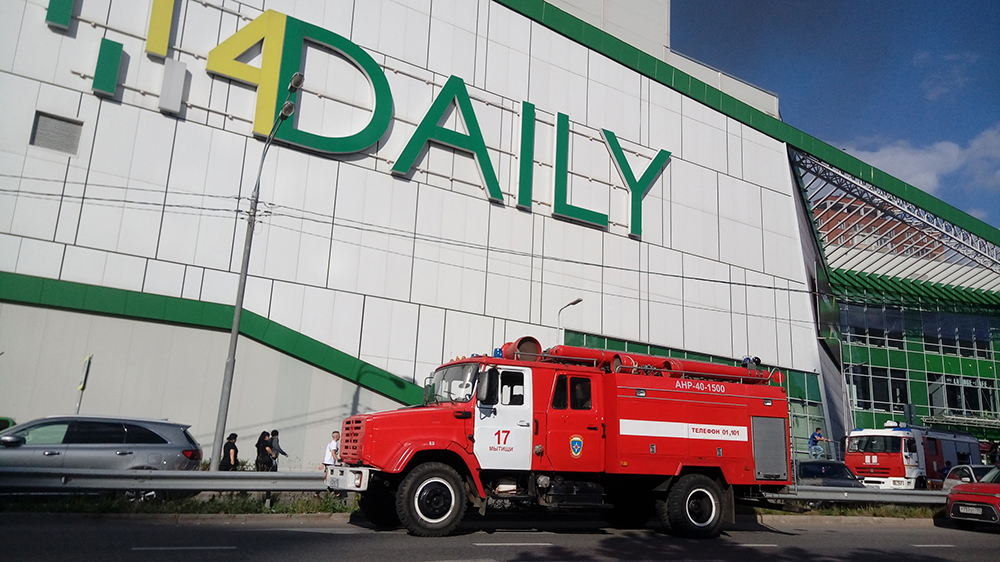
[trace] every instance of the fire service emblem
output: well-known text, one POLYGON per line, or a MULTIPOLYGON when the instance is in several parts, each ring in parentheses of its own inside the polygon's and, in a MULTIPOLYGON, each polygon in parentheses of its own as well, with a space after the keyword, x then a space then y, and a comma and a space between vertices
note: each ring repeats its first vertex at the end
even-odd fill
POLYGON ((582 455, 583 442, 583 438, 579 435, 573 435, 570 439, 571 454, 573 458, 578 458, 582 455))

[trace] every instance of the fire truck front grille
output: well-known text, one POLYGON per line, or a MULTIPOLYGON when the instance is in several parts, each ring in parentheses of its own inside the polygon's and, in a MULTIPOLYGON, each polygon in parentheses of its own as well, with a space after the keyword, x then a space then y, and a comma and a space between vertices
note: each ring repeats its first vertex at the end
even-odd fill
POLYGON ((343 463, 350 465, 358 464, 360 461, 364 432, 364 418, 361 416, 355 416, 346 419, 343 423, 342 430, 340 455, 343 463))
POLYGON ((890 474, 890 469, 881 467, 860 467, 855 469, 855 474, 859 477, 869 476, 882 477, 888 477, 890 474))

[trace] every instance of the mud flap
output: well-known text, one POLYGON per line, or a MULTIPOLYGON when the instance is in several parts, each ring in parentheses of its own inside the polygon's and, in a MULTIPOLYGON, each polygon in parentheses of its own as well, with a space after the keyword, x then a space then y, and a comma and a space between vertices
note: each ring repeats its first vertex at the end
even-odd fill
POLYGON ((736 520, 735 515, 735 504, 733 488, 730 484, 723 488, 721 497, 722 517, 722 522, 726 523, 735 524, 736 520))

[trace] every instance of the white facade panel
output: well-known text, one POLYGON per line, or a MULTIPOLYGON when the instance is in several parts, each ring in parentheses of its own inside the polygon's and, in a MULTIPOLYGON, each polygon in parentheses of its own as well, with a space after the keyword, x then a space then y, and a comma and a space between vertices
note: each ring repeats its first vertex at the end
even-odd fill
MULTIPOLYGON (((243 17, 224 12, 214 3, 181 2, 169 57, 185 64, 188 75, 178 116, 159 113, 162 61, 144 52, 151 2, 86 1, 72 34, 51 30, 38 3, 6 2, 0 13, 0 62, 0 129, 0 271, 226 305, 234 304, 249 202, 260 169, 260 199, 244 307, 264 318, 418 385, 436 365, 458 356, 489 352, 504 340, 534 334, 546 348, 559 342, 561 329, 723 357, 753 354, 780 367, 812 370, 818 362, 808 301, 787 293, 804 287, 805 275, 786 146, 492 1, 257 1, 238 4, 243 17), (281 101, 285 84, 247 84, 227 76, 226 60, 208 74, 206 56, 267 9, 340 34, 366 52, 385 75, 393 101, 390 125, 367 140, 373 144, 347 153, 325 153, 313 140, 273 143, 261 168, 263 140, 252 133, 259 90, 274 89, 281 101), (82 121, 79 150, 72 155, 29 145, 36 110, 82 121), (112 101, 90 93, 103 37, 123 43, 127 69, 112 101), (640 201, 634 199, 600 130, 614 132, 637 178, 661 149, 673 155, 640 201), (452 75, 464 81, 474 115, 452 106, 439 121, 427 112, 452 75), (534 154, 521 154, 522 101, 535 105, 534 154), (569 116, 566 178, 557 177, 557 115, 569 116), (519 208, 522 160, 532 159, 531 208, 519 208), (433 133, 411 162, 399 162, 421 124, 433 133), (488 175, 473 154, 485 146, 502 202, 492 201, 488 175), (559 201, 554 185, 565 178, 567 197, 559 201), (469 135, 473 116, 482 139, 469 135)), ((283 446, 301 447, 304 467, 345 413, 388 403, 361 387, 257 344, 241 344, 238 366, 259 360, 235 390, 233 426, 249 441, 265 421, 301 418, 303 430, 282 430, 283 446)), ((203 444, 210 432, 225 347, 223 334, 200 339, 176 328, 131 326, 108 325, 123 340, 101 352, 115 357, 116 385, 103 409, 165 411, 176 397, 154 375, 162 365, 188 370, 196 400, 169 415, 193 419, 203 444)), ((376 99, 368 81, 347 57, 309 46, 302 64, 307 79, 294 116, 281 126, 330 139, 358 133, 370 123, 376 99)), ((97 320, 74 319, 74 356, 82 356, 97 320)), ((40 327, 34 333, 36 354, 56 337, 40 327)), ((267 57, 251 52, 238 60, 257 68, 267 57)), ((58 370, 39 358, 17 358, 27 364, 58 370)), ((39 389, 64 383, 44 378, 39 389)), ((53 322, 42 313, 31 322, 53 322)))

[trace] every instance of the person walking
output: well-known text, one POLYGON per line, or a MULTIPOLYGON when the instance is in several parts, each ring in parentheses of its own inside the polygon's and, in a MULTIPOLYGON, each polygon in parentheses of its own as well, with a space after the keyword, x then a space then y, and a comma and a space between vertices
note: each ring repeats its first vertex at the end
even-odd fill
POLYGON ((227 437, 227 441, 223 448, 223 455, 219 465, 219 471, 236 471, 238 467, 238 449, 236 445, 237 435, 236 433, 232 433, 227 437))
POLYGON ((279 433, 277 429, 273 429, 270 434, 270 446, 272 450, 272 463, 270 471, 276 472, 278 469, 278 455, 288 456, 286 452, 280 447, 279 440, 279 433))
POLYGON ((825 452, 823 446, 818 443, 821 441, 829 442, 830 440, 822 435, 822 430, 818 426, 809 439, 809 457, 812 459, 817 459, 822 458, 825 452))
POLYGON ((263 431, 260 435, 255 445, 257 455, 255 462, 255 467, 256 471, 270 471, 273 461, 274 455, 270 445, 270 436, 267 431, 263 431))

